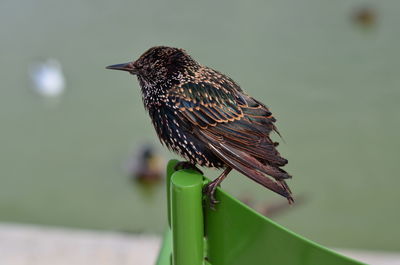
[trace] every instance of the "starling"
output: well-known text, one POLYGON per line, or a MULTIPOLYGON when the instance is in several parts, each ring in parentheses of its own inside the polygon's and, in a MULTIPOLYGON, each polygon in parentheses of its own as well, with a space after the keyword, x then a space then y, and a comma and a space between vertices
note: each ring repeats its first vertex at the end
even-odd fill
POLYGON ((234 169, 267 188, 287 198, 290 204, 294 201, 289 188, 284 180, 292 177, 281 168, 289 162, 280 155, 276 148, 278 143, 272 141, 269 135, 273 131, 279 134, 274 124, 276 120, 266 106, 243 91, 232 79, 221 73, 208 67, 201 65, 188 55, 186 51, 182 49, 162 46, 157 46, 149 49, 135 61, 127 63, 108 66, 107 69, 122 70, 137 76, 141 89, 144 106, 150 116, 161 143, 187 160, 179 165, 187 167, 205 166, 224 170, 220 176, 206 186, 204 190, 209 197, 211 205, 218 203, 214 196, 217 186, 226 178, 230 171, 234 169))

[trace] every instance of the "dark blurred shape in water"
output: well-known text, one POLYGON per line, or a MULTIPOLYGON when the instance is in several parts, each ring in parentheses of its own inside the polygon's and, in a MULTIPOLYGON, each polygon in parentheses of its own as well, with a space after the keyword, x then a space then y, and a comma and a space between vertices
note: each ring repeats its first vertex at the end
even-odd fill
POLYGON ((377 12, 375 8, 368 6, 360 6, 355 8, 352 14, 352 21, 356 24, 363 27, 368 27, 368 28, 373 26, 376 25, 377 19, 377 12))
POLYGON ((304 194, 300 194, 300 195, 295 197, 295 203, 292 205, 290 205, 285 202, 280 201, 272 202, 267 202, 255 203, 253 198, 250 196, 244 196, 240 198, 241 201, 261 214, 269 218, 274 217, 292 208, 293 207, 297 207, 301 205, 306 201, 306 197, 304 194))
POLYGON ((151 186, 159 184, 163 182, 164 178, 164 174, 165 160, 157 151, 151 144, 146 143, 139 147, 137 151, 135 151, 134 155, 130 158, 127 164, 126 169, 128 173, 132 180, 138 183, 142 184, 146 186, 151 186))

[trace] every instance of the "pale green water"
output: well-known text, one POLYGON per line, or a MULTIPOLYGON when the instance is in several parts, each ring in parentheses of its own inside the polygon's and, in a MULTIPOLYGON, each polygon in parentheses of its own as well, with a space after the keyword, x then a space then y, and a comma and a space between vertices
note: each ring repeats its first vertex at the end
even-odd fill
MULTIPOLYGON (((121 164, 135 146, 144 141, 159 143, 142 105, 137 82, 130 75, 104 70, 105 65, 124 62, 135 58, 151 46, 163 44, 185 48, 199 61, 230 75, 248 92, 270 106, 278 120, 278 126, 286 141, 279 149, 290 161, 288 168, 294 177, 290 184, 296 194, 305 194, 309 200, 275 219, 297 232, 321 243, 335 246, 400 250, 399 164, 400 106, 400 22, 398 1, 374 1, 378 16, 377 26, 367 31, 351 23, 350 16, 352 9, 365 1, 200 1, 192 2, 142 1, 20 1, 2 0, 0 4, 0 77, 0 221, 23 222, 139 232, 161 232, 165 225, 164 187, 159 187, 152 196, 132 185, 121 169, 121 164), (27 71, 30 64, 39 58, 56 57, 63 65, 67 82, 66 92, 59 105, 50 105, 32 91, 27 71)), ((226 181, 224 187, 235 194, 254 194, 259 200, 280 199, 236 173, 226 181)))

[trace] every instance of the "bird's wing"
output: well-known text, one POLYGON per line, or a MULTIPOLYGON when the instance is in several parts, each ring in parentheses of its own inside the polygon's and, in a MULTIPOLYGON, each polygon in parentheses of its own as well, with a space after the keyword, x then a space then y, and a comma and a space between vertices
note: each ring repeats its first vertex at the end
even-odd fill
POLYGON ((270 132, 276 129, 274 125, 275 119, 267 108, 261 103, 247 95, 242 91, 233 87, 218 86, 204 82, 189 82, 169 90, 167 97, 177 115, 192 127, 186 128, 208 145, 210 150, 228 165, 266 187, 286 197, 291 199, 290 191, 284 179, 291 178, 289 174, 279 167, 288 163, 286 159, 282 158, 276 149, 276 145, 269 137, 270 132), (276 180, 270 179, 264 175, 269 175, 276 180))

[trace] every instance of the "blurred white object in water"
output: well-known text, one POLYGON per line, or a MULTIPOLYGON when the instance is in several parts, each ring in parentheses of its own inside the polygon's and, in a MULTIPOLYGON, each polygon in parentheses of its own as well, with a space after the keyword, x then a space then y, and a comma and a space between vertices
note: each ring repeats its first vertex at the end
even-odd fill
POLYGON ((63 93, 65 86, 65 79, 62 71, 61 64, 57 60, 53 59, 49 59, 44 62, 38 63, 32 66, 30 70, 30 74, 35 87, 35 90, 42 95, 48 97, 55 97, 59 96, 63 93))

